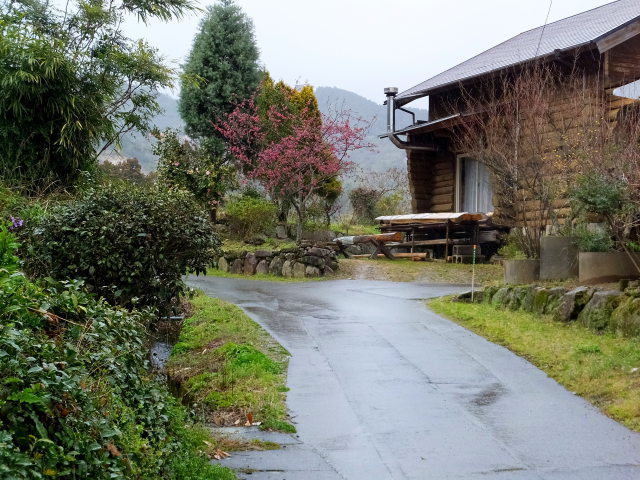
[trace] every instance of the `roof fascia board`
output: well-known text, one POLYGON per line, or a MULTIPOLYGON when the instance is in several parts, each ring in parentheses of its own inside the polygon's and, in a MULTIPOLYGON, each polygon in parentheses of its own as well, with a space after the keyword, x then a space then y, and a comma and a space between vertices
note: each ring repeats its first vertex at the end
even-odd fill
POLYGON ((601 54, 604 53, 632 38, 640 34, 640 17, 637 17, 632 20, 609 32, 594 40, 601 54))

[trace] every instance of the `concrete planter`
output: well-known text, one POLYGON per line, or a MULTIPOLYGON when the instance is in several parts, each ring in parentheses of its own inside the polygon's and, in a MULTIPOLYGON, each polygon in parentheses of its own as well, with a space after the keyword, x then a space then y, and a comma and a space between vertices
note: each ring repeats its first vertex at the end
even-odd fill
MULTIPOLYGON (((616 281, 623 278, 640 278, 640 274, 633 264, 628 255, 624 252, 579 252, 579 282, 599 282, 616 281)), ((633 256, 640 266, 640 254, 634 252, 633 256)))
POLYGON ((523 259, 519 260, 503 260, 504 274, 504 281, 508 284, 526 284, 533 283, 539 280, 540 272, 540 260, 536 259, 523 259))
POLYGON ((541 237, 540 270, 540 280, 561 280, 578 277, 579 272, 578 263, 578 250, 574 237, 548 236, 541 237))

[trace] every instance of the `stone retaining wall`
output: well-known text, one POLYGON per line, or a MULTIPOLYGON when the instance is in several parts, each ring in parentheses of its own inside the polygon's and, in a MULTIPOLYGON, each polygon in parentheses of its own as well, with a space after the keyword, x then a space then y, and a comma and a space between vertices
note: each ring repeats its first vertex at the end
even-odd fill
POLYGON ((319 277, 333 272, 338 269, 338 262, 334 251, 328 249, 312 246, 305 246, 273 251, 261 250, 253 252, 225 252, 216 262, 218 269, 225 272, 248 275, 263 274, 296 278, 313 277, 319 277))
POLYGON ((476 297, 476 301, 514 310, 522 310, 534 313, 552 315, 556 321, 567 322, 577 321, 590 328, 597 331, 611 331, 626 336, 640 336, 640 284, 636 282, 631 282, 629 287, 622 292, 617 290, 613 291, 604 291, 589 287, 581 286, 569 291, 561 287, 551 288, 545 288, 533 285, 489 287, 476 297))

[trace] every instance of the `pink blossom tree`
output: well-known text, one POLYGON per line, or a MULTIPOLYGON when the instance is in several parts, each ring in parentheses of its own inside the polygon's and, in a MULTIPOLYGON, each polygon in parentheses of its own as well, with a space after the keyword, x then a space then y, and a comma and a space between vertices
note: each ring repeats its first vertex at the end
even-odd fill
POLYGON ((226 140, 228 149, 239 162, 247 177, 262 184, 273 199, 287 198, 297 213, 297 241, 301 240, 307 206, 314 195, 318 194, 326 182, 348 171, 352 165, 349 161, 350 152, 372 146, 366 142, 366 133, 369 125, 361 119, 354 117, 349 111, 337 111, 330 115, 320 115, 311 108, 304 108, 298 112, 283 110, 274 105, 267 110, 266 116, 260 116, 254 99, 242 103, 216 128, 226 140), (284 132, 278 136, 271 135, 273 131, 284 132))

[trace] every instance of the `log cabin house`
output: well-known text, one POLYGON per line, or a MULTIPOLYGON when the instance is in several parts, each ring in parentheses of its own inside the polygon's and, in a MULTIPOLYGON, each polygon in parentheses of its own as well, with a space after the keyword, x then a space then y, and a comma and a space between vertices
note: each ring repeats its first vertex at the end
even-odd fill
MULTIPOLYGON (((482 115, 478 107, 486 97, 486 85, 496 84, 496 79, 516 78, 535 64, 561 74, 557 78, 552 117, 570 119, 576 116, 576 111, 582 111, 589 95, 581 94, 583 104, 576 110, 575 98, 570 99, 561 79, 579 79, 583 89, 588 89, 606 104, 608 121, 615 122, 621 110, 636 102, 640 94, 640 89, 633 91, 634 82, 640 79, 640 0, 618 0, 600 7, 520 34, 399 94, 397 88, 386 88, 387 122, 387 138, 406 153, 413 214, 470 212, 491 213, 496 224, 513 225, 515 216, 504 213, 512 207, 496 185, 492 169, 462 149, 456 140, 462 126, 474 115, 482 115), (415 121, 408 128, 396 129, 396 117, 410 102, 428 96, 429 118, 425 121, 415 121)), ((560 150, 569 130, 578 136, 585 131, 584 123, 567 127, 561 134, 550 130, 545 141, 549 152, 560 150)), ((556 220, 567 214, 567 199, 559 198, 552 202, 556 220)), ((536 209, 536 200, 527 204, 532 211, 536 209)), ((531 212, 526 212, 525 217, 536 216, 531 212)))

